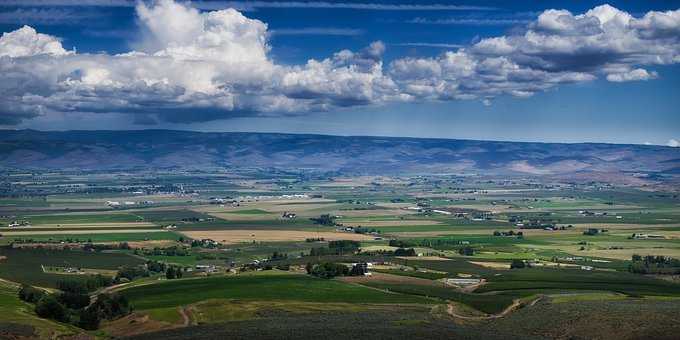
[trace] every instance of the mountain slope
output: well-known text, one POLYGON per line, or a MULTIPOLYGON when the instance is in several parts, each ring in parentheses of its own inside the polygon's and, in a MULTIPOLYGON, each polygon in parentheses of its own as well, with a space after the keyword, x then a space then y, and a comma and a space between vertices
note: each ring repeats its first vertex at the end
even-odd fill
POLYGON ((662 174, 677 174, 680 167, 680 149, 658 146, 625 145, 590 143, 577 144, 509 142, 385 137, 305 135, 258 133, 210 133, 164 130, 122 131, 80 131, 48 132, 29 130, 5 130, 0 133, 0 167, 7 169, 87 169, 91 170, 150 168, 182 168, 187 169, 225 167, 249 167, 308 168, 323 171, 340 171, 360 173, 472 172, 494 174, 518 174, 541 176, 565 176, 579 174, 631 174, 635 172, 662 174))

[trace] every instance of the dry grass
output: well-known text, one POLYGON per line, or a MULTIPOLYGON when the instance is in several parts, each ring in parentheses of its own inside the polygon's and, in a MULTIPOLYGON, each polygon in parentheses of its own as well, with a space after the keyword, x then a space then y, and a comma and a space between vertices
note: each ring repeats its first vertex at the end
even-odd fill
POLYGON ((468 261, 469 263, 477 265, 488 268, 497 269, 510 269, 510 263, 490 262, 472 261, 468 261))
POLYGON ((153 320, 147 315, 139 313, 135 313, 113 321, 105 322, 101 328, 108 335, 116 337, 123 337, 136 335, 151 332, 163 330, 177 327, 180 325, 175 325, 170 323, 153 320))
POLYGON ((295 231, 293 230, 221 230, 217 231, 186 231, 181 233, 193 239, 211 239, 226 244, 231 244, 247 242, 270 242, 293 241, 303 241, 308 238, 323 238, 327 240, 354 240, 358 241, 369 240, 373 240, 370 236, 352 233, 331 232, 295 231))

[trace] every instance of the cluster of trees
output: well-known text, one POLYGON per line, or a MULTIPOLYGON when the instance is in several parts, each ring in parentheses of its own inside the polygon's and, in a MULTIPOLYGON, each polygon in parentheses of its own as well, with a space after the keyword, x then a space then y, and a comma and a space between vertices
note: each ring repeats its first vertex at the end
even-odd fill
POLYGON ((76 280, 61 280, 57 282, 57 288, 63 291, 80 292, 89 292, 93 291, 102 287, 106 287, 111 286, 114 282, 113 278, 108 276, 98 275, 88 276, 87 278, 76 280))
POLYGON ((116 294, 99 294, 93 304, 84 309, 80 312, 79 325, 81 328, 93 330, 98 328, 101 320, 112 320, 131 313, 133 309, 129 302, 124 296, 116 294))
POLYGON ((460 240, 448 238, 438 238, 434 239, 430 239, 408 240, 409 241, 401 240, 390 240, 389 246, 405 248, 414 247, 425 247, 443 250, 450 249, 457 249, 461 245, 466 244, 469 242, 460 240))
POLYGON ((359 227, 354 228, 354 232, 358 234, 380 234, 381 232, 380 230, 373 228, 368 228, 359 226, 359 227))
POLYGON ((308 274, 322 278, 329 279, 338 276, 361 276, 365 274, 367 268, 365 263, 360 263, 351 267, 351 268, 346 265, 340 263, 328 262, 317 264, 307 263, 306 270, 308 274))
POLYGON ((135 249, 134 253, 137 255, 148 256, 188 256, 192 254, 188 249, 181 247, 175 246, 163 248, 156 247, 152 249, 135 249))
POLYGON ((601 233, 604 233, 608 231, 607 229, 590 228, 584 231, 583 230, 583 235, 592 236, 597 235, 601 233))
POLYGON ((126 250, 132 249, 131 248, 127 242, 121 242, 117 244, 94 244, 90 242, 89 242, 84 245, 83 245, 82 249, 85 251, 93 251, 100 252, 104 250, 111 250, 115 249, 126 250))
POLYGON ((629 271, 633 273, 644 274, 676 275, 680 273, 680 259, 675 259, 670 257, 649 255, 647 256, 633 255, 629 267, 629 271))
POLYGON ((321 247, 315 247, 310 250, 310 256, 340 255, 353 254, 359 252, 360 246, 360 242, 351 240, 338 240, 336 241, 329 241, 327 248, 321 247))
POLYGON ((152 274, 161 273, 165 273, 167 269, 167 264, 157 261, 148 261, 143 265, 129 266, 124 266, 119 269, 115 279, 114 280, 119 283, 128 282, 141 277, 147 277, 152 274))
POLYGON ((328 248, 319 247, 315 247, 310 249, 310 251, 309 255, 312 256, 319 256, 332 255, 336 255, 335 250, 328 248))
POLYGON ((395 250, 394 251, 394 256, 417 256, 417 254, 414 248, 399 248, 395 250))
POLYGON ((133 309, 124 296, 100 293, 92 302, 86 286, 74 280, 67 283, 60 284, 60 289, 67 289, 57 293, 51 294, 43 290, 24 284, 18 292, 19 299, 35 305, 35 313, 41 317, 75 325, 84 329, 93 330, 98 328, 102 319, 111 320, 130 313, 133 309))
POLYGON ((360 242, 351 240, 338 240, 336 241, 329 241, 328 246, 329 249, 335 250, 335 253, 340 255, 345 254, 352 254, 358 252, 360 247, 360 242))
POLYGON ((319 264, 315 264, 308 263, 306 266, 306 270, 308 274, 322 278, 329 279, 338 276, 345 276, 349 274, 349 268, 345 265, 337 263, 329 262, 319 264))
POLYGON ((310 220, 314 222, 316 224, 327 226, 336 226, 335 217, 328 214, 323 214, 318 217, 310 218, 310 220))
POLYGON ((183 271, 181 267, 173 266, 168 266, 166 270, 166 278, 169 280, 182 278, 183 274, 183 271))
POLYGON ((274 251, 270 258, 271 261, 283 260, 288 259, 288 254, 284 253, 281 253, 277 251, 274 251))
POLYGON ((402 248, 406 248, 418 246, 419 245, 415 242, 411 241, 399 240, 394 240, 394 239, 389 241, 389 246, 394 247, 402 248))
POLYGON ((521 231, 516 232, 512 230, 506 232, 504 231, 495 231, 493 232, 493 236, 497 236, 510 237, 515 236, 518 238, 523 238, 523 232, 521 231))
POLYGON ((222 247, 222 244, 213 240, 209 239, 204 239, 200 240, 191 240, 189 245, 193 248, 197 248, 199 247, 209 249, 218 249, 222 247))

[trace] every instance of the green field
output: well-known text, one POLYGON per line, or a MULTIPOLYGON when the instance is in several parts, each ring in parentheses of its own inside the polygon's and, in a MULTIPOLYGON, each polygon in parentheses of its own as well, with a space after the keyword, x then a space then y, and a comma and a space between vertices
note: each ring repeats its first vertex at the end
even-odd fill
MULTIPOLYGON (((126 254, 116 253, 106 253, 36 249, 13 249, 6 247, 0 247, 0 256, 6 256, 4 260, 0 261, 0 278, 16 282, 45 287, 55 287, 57 281, 64 279, 64 275, 44 273, 40 265, 51 266, 115 270, 121 266, 128 265, 143 264, 143 260, 126 254)), ((71 275, 69 279, 78 278, 71 275)))
POLYGON ((58 233, 46 235, 42 234, 36 235, 25 235, 4 237, 0 243, 7 244, 17 240, 36 242, 65 242, 69 240, 82 243, 89 242, 97 243, 135 241, 153 241, 170 240, 175 241, 182 237, 178 234, 173 232, 142 232, 136 233, 132 232, 114 233, 108 233, 105 232, 101 233, 72 234, 64 233, 58 233))
POLYGON ((19 216, 18 219, 29 221, 32 225, 55 224, 85 224, 108 223, 140 222, 141 220, 138 216, 126 213, 104 213, 100 214, 73 214, 27 215, 19 216))
POLYGON ((385 293, 364 287, 331 280, 319 279, 304 275, 284 274, 272 275, 249 275, 229 277, 213 277, 201 279, 187 279, 163 282, 147 286, 135 287, 121 291, 139 309, 152 309, 185 305, 209 299, 232 299, 266 301, 271 300, 282 300, 318 302, 377 303, 433 303, 433 301, 418 297, 406 295, 385 293))

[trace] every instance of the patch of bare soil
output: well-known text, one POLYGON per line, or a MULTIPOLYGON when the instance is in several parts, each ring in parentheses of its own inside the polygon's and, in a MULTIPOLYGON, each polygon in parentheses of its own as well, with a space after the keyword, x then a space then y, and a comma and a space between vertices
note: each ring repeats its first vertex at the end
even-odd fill
POLYGON ((151 319, 148 315, 145 315, 134 313, 125 317, 112 321, 106 323, 101 329, 113 337, 126 337, 151 332, 174 328, 179 327, 176 325, 151 319))
POLYGON ((510 269, 510 264, 508 263, 492 262, 472 261, 468 261, 469 263, 481 266, 486 268, 499 269, 510 269))

